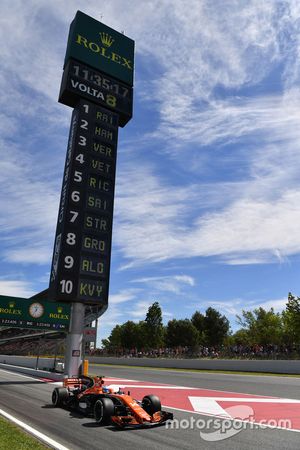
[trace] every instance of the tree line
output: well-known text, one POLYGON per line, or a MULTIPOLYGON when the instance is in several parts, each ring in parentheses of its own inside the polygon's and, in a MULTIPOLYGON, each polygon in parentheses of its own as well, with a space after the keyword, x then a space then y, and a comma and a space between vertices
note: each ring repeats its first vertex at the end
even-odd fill
POLYGON ((107 352, 112 353, 119 349, 136 349, 140 351, 165 347, 188 347, 192 349, 202 346, 219 348, 223 346, 236 345, 248 346, 261 345, 289 345, 300 344, 300 298, 289 293, 285 309, 277 314, 272 307, 268 310, 261 307, 257 308, 252 311, 243 310, 241 316, 237 316, 237 322, 241 327, 236 333, 231 333, 229 320, 217 310, 211 307, 207 308, 204 314, 196 310, 190 319, 172 319, 164 327, 161 307, 158 302, 154 302, 149 308, 144 321, 136 322, 128 321, 120 325, 116 325, 108 338, 102 340, 102 346, 107 352))

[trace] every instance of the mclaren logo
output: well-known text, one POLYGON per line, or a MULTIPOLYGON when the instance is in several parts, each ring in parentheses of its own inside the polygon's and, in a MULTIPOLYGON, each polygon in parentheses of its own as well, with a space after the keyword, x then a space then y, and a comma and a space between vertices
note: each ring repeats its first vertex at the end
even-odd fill
POLYGON ((85 37, 79 34, 77 34, 76 40, 76 44, 85 47, 89 51, 99 54, 99 56, 111 61, 116 64, 120 65, 129 70, 132 71, 133 69, 132 61, 114 52, 109 51, 109 47, 113 44, 114 41, 111 36, 105 33, 100 33, 100 39, 103 46, 100 46, 98 43, 90 41, 85 37))

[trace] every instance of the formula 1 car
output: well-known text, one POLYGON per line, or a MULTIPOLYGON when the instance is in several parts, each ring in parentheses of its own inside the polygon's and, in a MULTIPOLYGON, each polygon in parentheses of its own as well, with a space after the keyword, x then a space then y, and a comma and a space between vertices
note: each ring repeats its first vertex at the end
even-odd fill
POLYGON ((161 424, 173 419, 173 414, 162 410, 160 399, 155 395, 150 394, 143 397, 142 401, 138 401, 131 397, 129 392, 126 394, 120 390, 116 391, 112 388, 107 387, 102 376, 91 377, 83 376, 76 378, 66 378, 63 383, 63 387, 56 387, 52 394, 52 402, 55 407, 64 407, 77 410, 87 416, 92 416, 98 424, 107 425, 111 423, 122 428, 126 426, 152 426, 161 424))

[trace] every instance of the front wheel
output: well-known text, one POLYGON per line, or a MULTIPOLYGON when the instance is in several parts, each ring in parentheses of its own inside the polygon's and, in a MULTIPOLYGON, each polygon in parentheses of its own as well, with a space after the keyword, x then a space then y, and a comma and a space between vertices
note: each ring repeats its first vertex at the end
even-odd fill
POLYGON ((142 401, 142 406, 145 411, 150 415, 152 415, 156 412, 161 411, 161 403, 159 397, 155 395, 149 394, 151 395, 144 396, 143 400, 142 401))
POLYGON ((62 406, 69 396, 68 391, 66 388, 55 388, 52 394, 52 402, 54 406, 58 407, 62 406))
POLYGON ((102 424, 104 425, 109 423, 111 418, 114 414, 114 410, 115 410, 113 401, 109 398, 103 397, 104 398, 100 398, 95 402, 94 409, 94 417, 97 423, 102 424))

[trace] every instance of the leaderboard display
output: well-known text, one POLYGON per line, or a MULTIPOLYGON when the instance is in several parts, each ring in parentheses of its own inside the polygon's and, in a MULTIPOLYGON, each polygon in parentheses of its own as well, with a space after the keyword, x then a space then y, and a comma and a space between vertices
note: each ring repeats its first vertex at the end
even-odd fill
POLYGON ((81 99, 72 116, 59 210, 50 280, 50 295, 57 300, 74 302, 78 301, 89 304, 107 304, 111 248, 114 196, 118 130, 118 115, 81 99))

